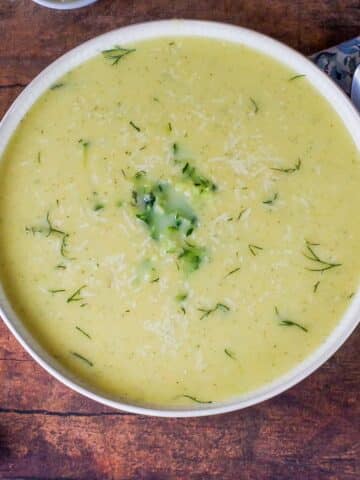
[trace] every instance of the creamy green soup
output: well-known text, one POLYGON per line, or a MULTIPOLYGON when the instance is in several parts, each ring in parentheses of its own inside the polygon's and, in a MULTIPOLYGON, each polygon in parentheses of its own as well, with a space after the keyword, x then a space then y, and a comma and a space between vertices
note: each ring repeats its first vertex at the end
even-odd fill
POLYGON ((275 60, 240 45, 200 38, 165 38, 123 47, 112 47, 60 78, 35 104, 19 126, 2 158, 0 196, 0 251, 1 277, 13 306, 40 344, 72 373, 107 395, 132 402, 168 406, 225 401, 266 385, 299 364, 324 341, 338 323, 358 285, 360 266, 360 227, 355 220, 360 202, 360 156, 339 117, 300 72, 293 72, 275 60))

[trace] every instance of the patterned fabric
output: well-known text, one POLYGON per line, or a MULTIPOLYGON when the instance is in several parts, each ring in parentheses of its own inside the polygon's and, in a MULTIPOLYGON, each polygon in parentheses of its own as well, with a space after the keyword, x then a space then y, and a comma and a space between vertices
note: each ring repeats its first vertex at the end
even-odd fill
POLYGON ((310 59, 321 69, 326 73, 350 96, 352 79, 354 73, 356 68, 360 63, 360 36, 328 49, 317 53, 311 56, 310 59))

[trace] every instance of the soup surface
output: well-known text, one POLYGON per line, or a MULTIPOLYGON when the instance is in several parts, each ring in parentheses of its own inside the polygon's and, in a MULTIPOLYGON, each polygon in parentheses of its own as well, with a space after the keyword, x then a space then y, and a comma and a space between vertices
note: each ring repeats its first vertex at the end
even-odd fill
POLYGON ((292 72, 276 61, 242 46, 208 39, 165 38, 121 48, 113 46, 60 79, 39 99, 17 129, 2 159, 0 194, 0 248, 1 276, 12 305, 41 344, 69 371, 112 397, 132 402, 171 406, 224 401, 249 392, 288 372, 318 347, 336 326, 358 286, 360 267, 360 226, 355 220, 360 202, 360 155, 339 118, 300 72, 292 72))

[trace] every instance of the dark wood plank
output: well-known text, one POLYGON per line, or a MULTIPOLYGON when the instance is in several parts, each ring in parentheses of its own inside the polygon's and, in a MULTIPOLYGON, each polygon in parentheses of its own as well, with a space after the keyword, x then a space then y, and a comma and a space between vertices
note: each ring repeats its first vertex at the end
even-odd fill
POLYGON ((1 425, 2 439, 9 445, 1 450, 0 474, 5 474, 10 478, 28 477, 29 473, 35 478, 102 479, 106 478, 137 479, 212 479, 231 480, 235 478, 248 479, 290 479, 294 478, 324 480, 339 478, 343 480, 358 478, 357 461, 360 449, 350 440, 357 435, 356 425, 349 418, 335 418, 326 414, 315 414, 309 409, 302 410, 302 423, 298 422, 300 410, 296 405, 283 405, 280 399, 272 402, 266 412, 258 406, 243 412, 211 418, 178 420, 147 418, 139 416, 73 416, 25 415, 10 413, 2 415, 1 425))
MULTIPOLYGON (((197 419, 158 419, 124 414, 94 403, 71 391, 52 378, 32 361, 0 322, 0 479, 43 479, 198 480, 202 479, 227 480, 298 480, 351 480, 360 478, 360 408, 359 395, 360 373, 359 365, 360 335, 356 332, 332 359, 313 375, 286 393, 255 407, 222 416, 197 419)), ((360 30, 360 0, 307 0, 206 0, 170 2, 166 0, 140 0, 136 2, 121 0, 100 0, 94 7, 68 12, 57 12, 45 9, 27 0, 0 1, 0 118, 26 84, 49 63, 71 48, 92 37, 123 25, 161 18, 191 18, 224 21, 255 29, 272 36, 307 54, 357 35, 360 30)))

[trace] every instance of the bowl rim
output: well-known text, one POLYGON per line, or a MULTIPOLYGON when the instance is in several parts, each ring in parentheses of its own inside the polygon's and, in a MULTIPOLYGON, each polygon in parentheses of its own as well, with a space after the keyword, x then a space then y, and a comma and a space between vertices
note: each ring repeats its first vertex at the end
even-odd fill
POLYGON ((92 4, 96 2, 98 0, 74 0, 63 3, 56 2, 53 0, 33 0, 33 2, 37 3, 37 4, 51 9, 60 10, 70 10, 80 8, 91 5, 92 4))
MULTIPOLYGON (((0 159, 12 135, 25 114, 42 94, 62 75, 109 47, 117 43, 124 45, 162 37, 200 37, 241 44, 272 57, 296 71, 306 74, 308 79, 319 93, 330 103, 343 122, 358 149, 360 150, 360 117, 345 94, 320 70, 308 59, 288 46, 263 34, 241 27, 223 23, 194 20, 180 20, 174 19, 145 22, 119 28, 96 37, 72 49, 53 62, 34 78, 15 100, 6 113, 0 123, 0 159)), ((326 362, 342 345, 359 323, 360 301, 360 291, 355 295, 347 310, 325 341, 299 364, 285 374, 260 388, 225 402, 218 402, 204 406, 176 407, 172 408, 126 402, 107 395, 84 383, 72 373, 65 369, 43 349, 36 339, 32 336, 13 309, 0 283, 0 314, 4 322, 24 349, 50 374, 69 388, 103 405, 131 413, 163 417, 190 417, 220 414, 241 409, 257 404, 284 392, 304 379, 326 362)))

